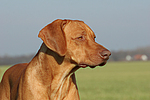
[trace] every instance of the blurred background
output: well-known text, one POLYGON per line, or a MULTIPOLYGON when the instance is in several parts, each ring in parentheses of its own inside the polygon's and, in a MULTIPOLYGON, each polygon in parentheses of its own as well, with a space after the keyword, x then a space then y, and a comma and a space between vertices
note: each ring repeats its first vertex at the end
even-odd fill
POLYGON ((74 19, 81 20, 88 24, 93 30, 97 36, 96 41, 103 45, 107 48, 112 52, 112 57, 111 55, 110 61, 127 60, 142 60, 142 56, 144 55, 144 60, 150 60, 150 1, 148 0, 106 0, 84 0, 80 1, 78 0, 74 1, 70 0, 43 0, 45 1, 39 0, 26 0, 22 1, 16 0, 11 1, 9 0, 1 0, 0 3, 0 65, 8 64, 12 64, 20 62, 28 62, 35 54, 39 48, 42 42, 37 36, 39 32, 44 26, 58 18, 65 19, 74 19), (8 60, 10 62, 4 62, 8 60))

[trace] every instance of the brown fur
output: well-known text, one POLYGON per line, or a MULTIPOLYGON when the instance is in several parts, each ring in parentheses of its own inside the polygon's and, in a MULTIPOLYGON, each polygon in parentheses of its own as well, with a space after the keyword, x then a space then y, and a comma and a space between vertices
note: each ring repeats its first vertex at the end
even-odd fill
POLYGON ((38 36, 43 40, 43 43, 37 54, 35 56, 29 63, 18 64, 13 66, 6 71, 0 84, 0 100, 79 100, 79 96, 74 73, 78 68, 90 66, 92 68, 99 65, 104 65, 108 59, 110 55, 110 53, 107 49, 95 42, 95 36, 93 32, 84 22, 76 20, 62 20, 58 19, 53 22, 45 27, 41 30, 38 36))

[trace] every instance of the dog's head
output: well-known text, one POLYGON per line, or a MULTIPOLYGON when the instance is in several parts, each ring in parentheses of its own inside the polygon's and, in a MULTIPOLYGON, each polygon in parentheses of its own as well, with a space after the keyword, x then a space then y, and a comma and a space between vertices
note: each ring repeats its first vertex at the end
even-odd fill
POLYGON ((40 32, 38 36, 41 38, 47 47, 57 53, 61 56, 66 56, 71 59, 69 60, 78 66, 83 67, 91 66, 89 67, 93 68, 96 66, 101 66, 105 65, 111 54, 110 51, 101 45, 95 42, 95 39, 96 37, 94 33, 90 28, 90 27, 83 22, 84 21, 72 20, 63 20, 57 19, 59 20, 56 20, 44 27, 40 32))

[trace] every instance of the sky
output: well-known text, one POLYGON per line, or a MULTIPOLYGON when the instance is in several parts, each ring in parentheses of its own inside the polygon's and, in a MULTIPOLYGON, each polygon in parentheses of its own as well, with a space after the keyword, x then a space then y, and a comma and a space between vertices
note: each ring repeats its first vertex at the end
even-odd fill
POLYGON ((50 23, 56 19, 75 19, 84 21, 88 25, 90 26, 95 33, 97 38, 96 39, 97 42, 103 45, 111 51, 116 50, 127 50, 134 49, 139 47, 150 46, 150 0, 81 0, 25 0, 0 0, 0 56, 9 55, 13 56, 35 54, 38 50, 41 45, 42 41, 38 36, 39 31, 46 25, 50 23))

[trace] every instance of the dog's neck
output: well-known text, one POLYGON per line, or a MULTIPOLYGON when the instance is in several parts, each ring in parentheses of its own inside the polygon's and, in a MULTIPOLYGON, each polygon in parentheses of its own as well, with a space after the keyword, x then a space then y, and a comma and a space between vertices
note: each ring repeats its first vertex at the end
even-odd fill
POLYGON ((43 68, 47 73, 51 73, 51 74, 53 78, 60 75, 60 74, 64 74, 59 77, 62 77, 64 75, 64 77, 66 77, 70 75, 76 71, 76 70, 80 67, 76 66, 75 61, 74 63, 71 59, 70 61, 71 58, 67 55, 63 56, 61 56, 57 53, 48 48, 44 43, 43 43, 39 51, 35 57, 38 61, 41 66, 41 68, 43 68))
POLYGON ((49 87, 48 94, 50 94, 50 100, 67 100, 67 98, 73 98, 70 100, 73 100, 74 97, 76 100, 80 100, 79 99, 78 91, 75 78, 75 74, 73 73, 80 67, 76 67, 75 64, 71 64, 69 59, 65 56, 63 57, 58 55, 58 54, 46 47, 47 46, 43 43, 39 51, 35 57, 34 59, 38 60, 40 67, 36 71, 39 77, 42 77, 38 80, 41 82, 44 82, 43 85, 49 87), (78 99, 77 98, 78 96, 78 99))

